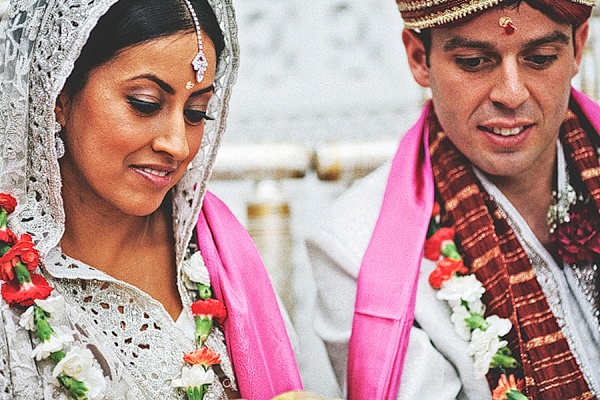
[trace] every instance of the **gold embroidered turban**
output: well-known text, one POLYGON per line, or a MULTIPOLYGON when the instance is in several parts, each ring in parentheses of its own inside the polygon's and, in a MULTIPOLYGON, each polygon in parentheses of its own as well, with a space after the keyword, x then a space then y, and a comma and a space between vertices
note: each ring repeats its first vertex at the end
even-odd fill
MULTIPOLYGON (((400 12, 404 21, 405 29, 421 29, 434 27, 450 23, 498 5, 504 0, 396 0, 400 12)), ((523 0, 532 7, 541 11, 554 20, 575 25, 579 25, 589 18, 592 8, 595 4, 595 0, 523 0)))

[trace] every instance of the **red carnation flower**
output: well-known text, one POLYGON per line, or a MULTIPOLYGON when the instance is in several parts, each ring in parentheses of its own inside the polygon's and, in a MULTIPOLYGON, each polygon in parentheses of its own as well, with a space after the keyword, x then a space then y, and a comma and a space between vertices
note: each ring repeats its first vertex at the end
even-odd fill
POLYGON ((39 255, 33 244, 31 236, 27 234, 23 234, 19 239, 0 259, 0 279, 7 281, 14 279, 13 269, 17 264, 19 260, 25 265, 28 271, 33 271, 39 263, 39 255))
POLYGON ((15 209, 17 205, 16 199, 12 196, 8 194, 0 193, 0 207, 4 208, 7 214, 11 214, 15 209))
POLYGON ((191 305, 192 311, 194 315, 203 315, 222 320, 227 316, 226 308, 220 301, 215 299, 210 298, 205 300, 199 300, 195 302, 191 305))
POLYGON ((3 257, 1 258, 0 259, 0 280, 5 281, 11 281, 14 277, 14 273, 13 269, 16 265, 17 260, 16 258, 12 259, 2 260, 5 258, 3 257), (14 264, 13 266, 13 262, 14 260, 14 264))
POLYGON ((571 207, 570 218, 570 222, 559 224, 551 236, 551 240, 554 240, 558 246, 558 253, 566 263, 575 263, 583 261, 592 261, 600 252, 600 221, 596 213, 592 213, 584 203, 577 203, 571 207))
POLYGON ((17 239, 16 235, 10 230, 6 228, 2 229, 0 227, 0 244, 4 243, 2 244, 9 246, 13 246, 17 239))
POLYGON ((441 254, 443 242, 449 240, 453 240, 455 232, 453 227, 442 227, 435 233, 431 237, 426 240, 424 250, 425 254, 425 258, 433 261, 437 261, 441 254))
POLYGON ((35 269, 39 263, 39 255, 32 240, 32 237, 28 234, 23 234, 8 252, 1 258, 0 257, 0 262, 9 258, 19 257, 26 266, 29 271, 31 271, 35 269))
POLYGON ((4 300, 12 306, 15 305, 19 305, 24 307, 31 306, 34 302, 35 299, 46 299, 50 294, 53 288, 49 286, 47 281, 41 275, 31 274, 31 281, 20 286, 16 280, 2 284, 1 293, 4 300))
POLYGON ((208 348, 204 347, 188 353, 184 357, 184 361, 190 364, 199 364, 208 369, 212 365, 221 363, 220 356, 208 348))
POLYGON ((27 266, 28 270, 32 271, 39 263, 39 256, 38 251, 34 248, 34 244, 32 238, 29 234, 22 234, 18 242, 10 250, 17 249, 14 251, 18 252, 22 262, 27 266))
POLYGON ((435 270, 430 273, 429 278, 429 283, 436 289, 440 289, 443 282, 449 279, 456 274, 464 274, 468 273, 468 269, 464 265, 463 260, 453 260, 448 258, 444 258, 438 262, 435 270))
POLYGON ((438 216, 439 216, 441 212, 441 208, 439 203, 438 202, 434 202, 434 203, 431 216, 433 217, 438 216))

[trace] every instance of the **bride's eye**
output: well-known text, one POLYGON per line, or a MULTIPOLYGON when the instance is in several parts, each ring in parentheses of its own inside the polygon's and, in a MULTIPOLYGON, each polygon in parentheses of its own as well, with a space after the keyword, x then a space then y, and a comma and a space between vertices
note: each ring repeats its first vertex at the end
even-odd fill
POLYGON ((208 115, 205 111, 190 109, 184 109, 184 114, 186 118, 190 124, 197 124, 203 121, 204 120, 214 120, 214 118, 208 115))
POLYGON ((161 109, 160 103, 144 101, 128 95, 127 99, 128 103, 136 110, 144 114, 148 114, 148 115, 152 114, 161 109))

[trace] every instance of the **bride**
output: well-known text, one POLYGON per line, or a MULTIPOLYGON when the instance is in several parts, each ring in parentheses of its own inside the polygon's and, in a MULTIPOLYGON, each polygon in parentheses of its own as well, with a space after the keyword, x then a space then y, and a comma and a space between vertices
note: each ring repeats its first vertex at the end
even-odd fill
POLYGON ((0 27, 0 234, 0 274, 3 298, 0 308, 0 399, 87 398, 163 399, 172 398, 208 399, 235 398, 264 399, 301 387, 298 371, 277 302, 259 256, 249 237, 222 202, 205 190, 224 128, 227 105, 238 62, 237 30, 231 0, 30 0, 12 2, 0 27))

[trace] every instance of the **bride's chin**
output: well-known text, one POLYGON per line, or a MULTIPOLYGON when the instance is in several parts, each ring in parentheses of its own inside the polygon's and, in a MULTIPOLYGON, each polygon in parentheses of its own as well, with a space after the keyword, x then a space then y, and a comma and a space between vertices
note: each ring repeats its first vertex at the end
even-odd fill
POLYGON ((128 215, 140 217, 148 216, 154 213, 161 208, 161 206, 164 202, 167 195, 160 197, 150 197, 146 198, 142 197, 138 199, 132 199, 129 201, 124 202, 118 207, 123 214, 128 215))

